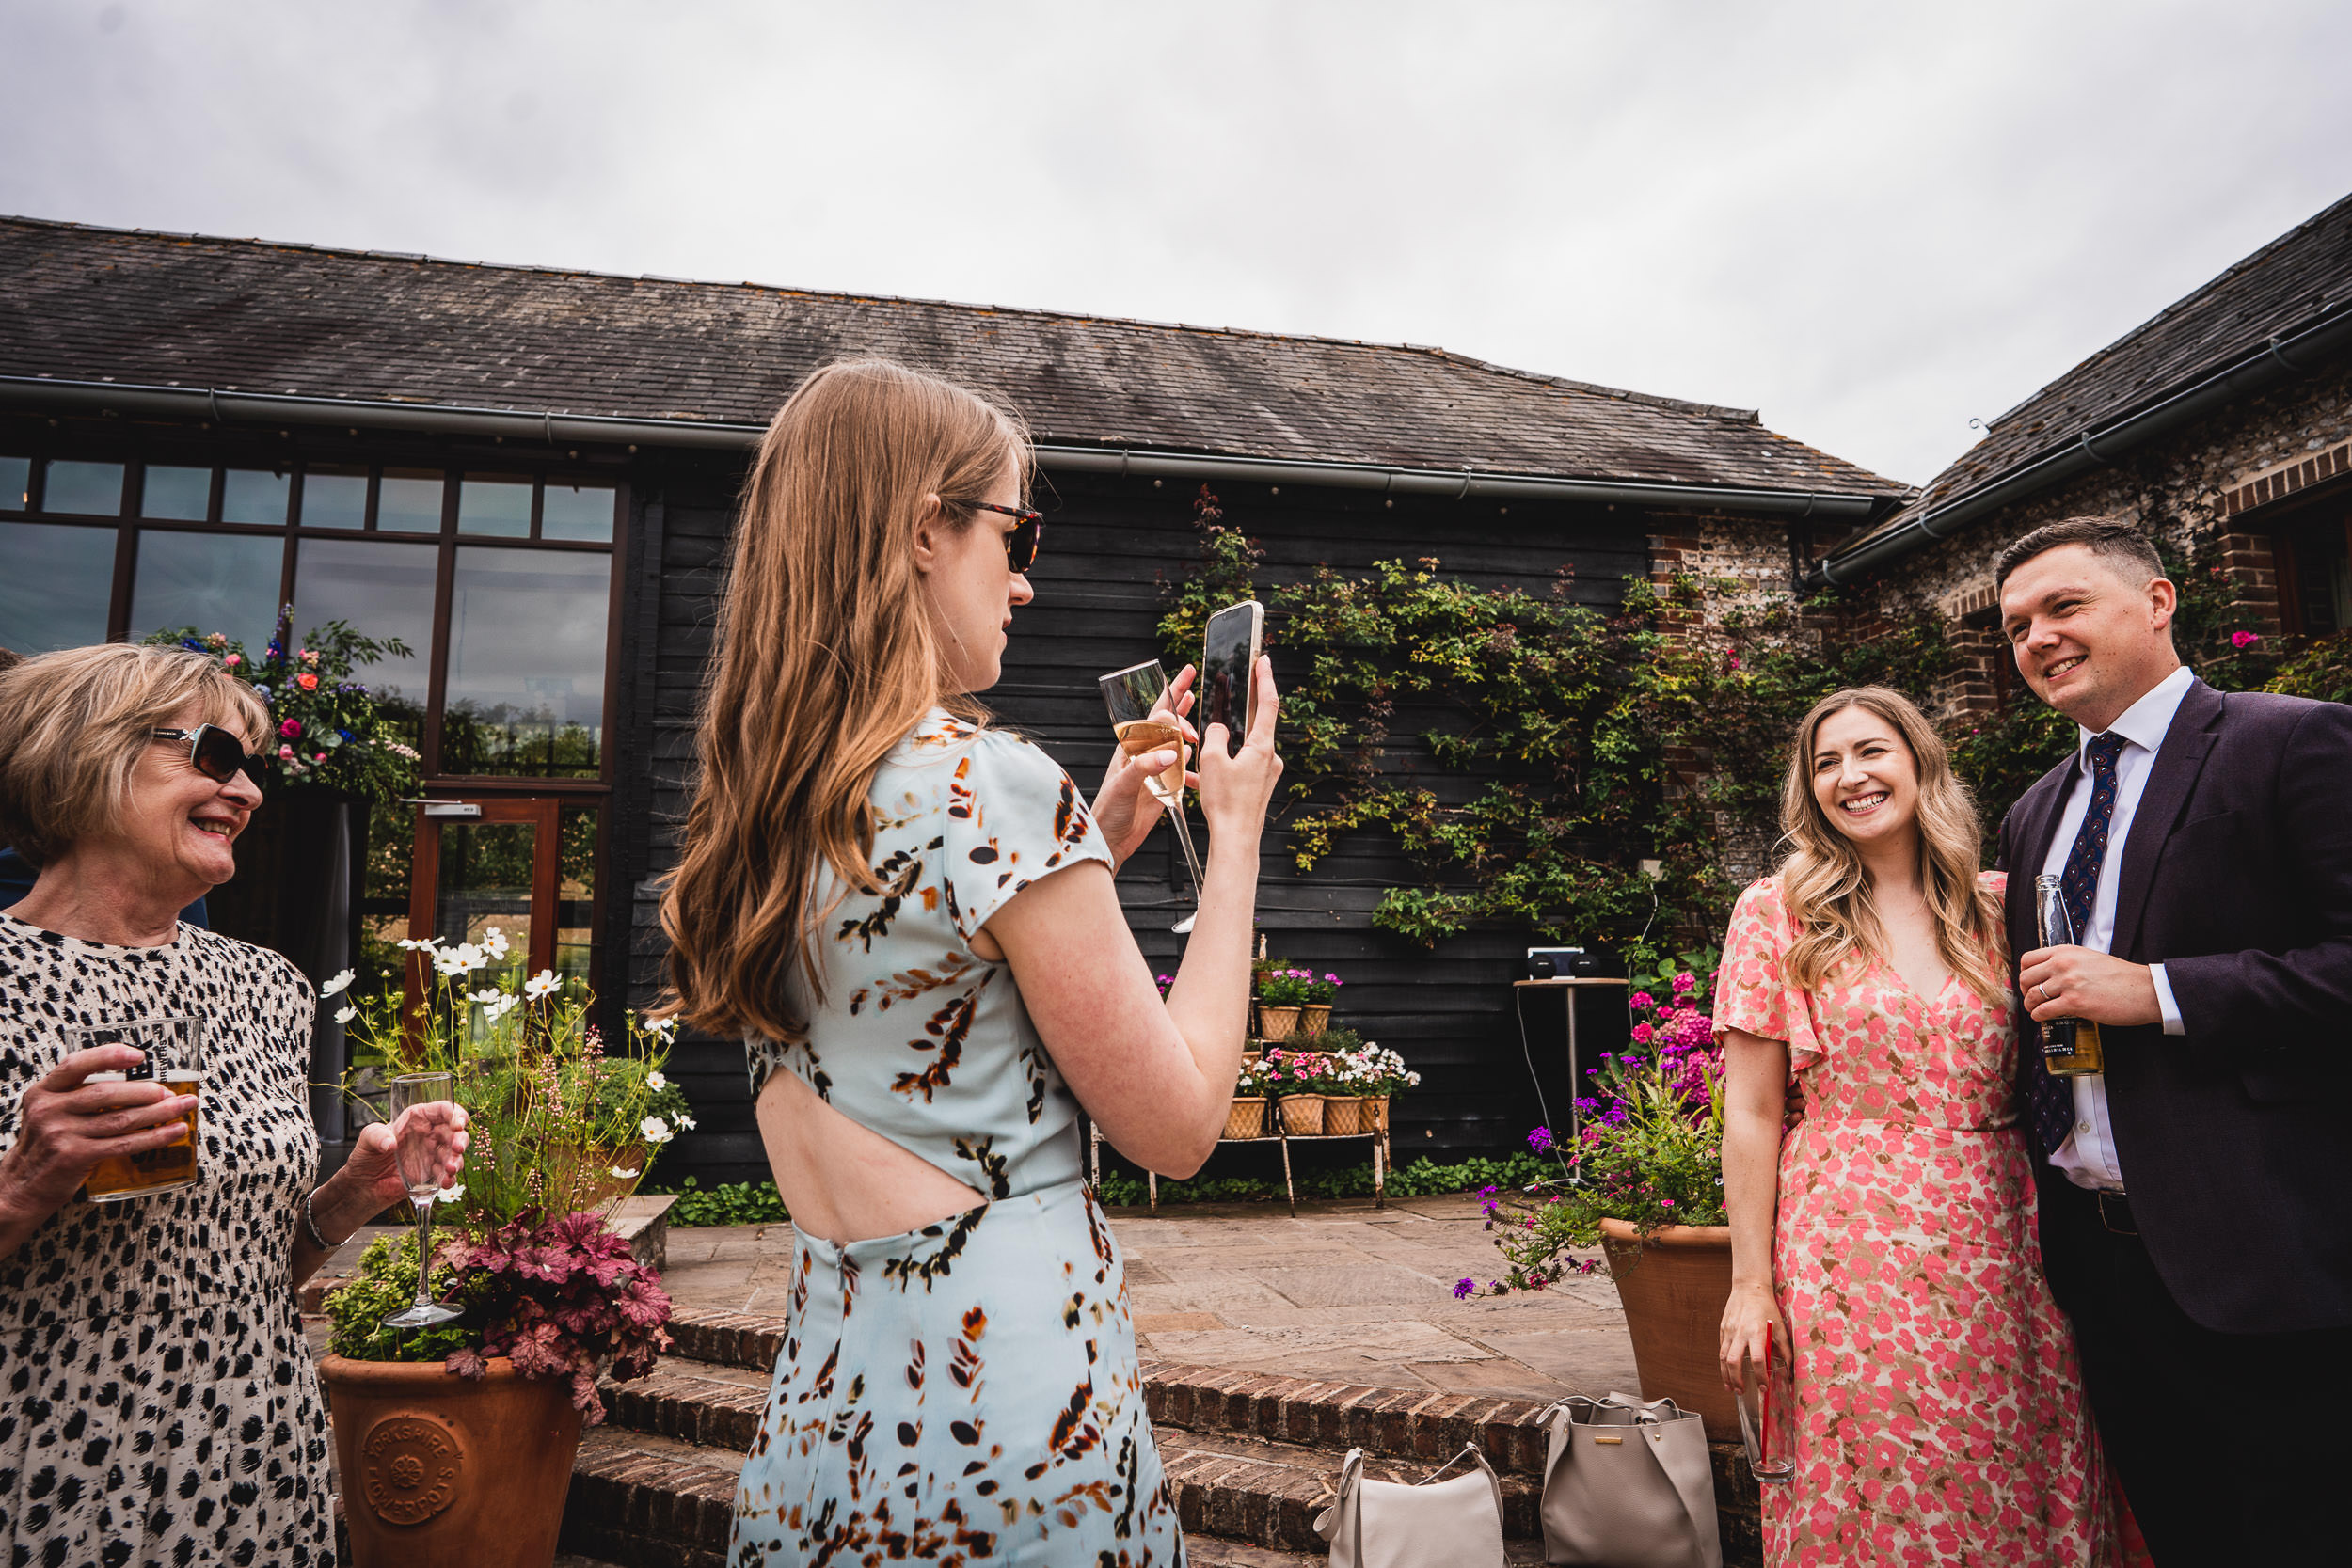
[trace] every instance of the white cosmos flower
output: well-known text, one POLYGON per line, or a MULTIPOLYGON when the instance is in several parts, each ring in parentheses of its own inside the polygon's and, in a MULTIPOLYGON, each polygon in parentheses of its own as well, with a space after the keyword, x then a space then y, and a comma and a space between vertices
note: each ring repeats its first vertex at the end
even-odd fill
POLYGON ((334 1022, 340 1025, 348 1024, 357 1015, 356 1007, 346 1006, 336 1012, 333 1016, 334 1022))
POLYGON ((469 966, 465 962, 461 954, 455 953, 443 954, 436 951, 434 957, 434 966, 437 974, 446 977, 459 977, 469 973, 469 966))
POLYGON ((488 988, 482 990, 469 993, 469 1000, 486 1006, 494 1005, 500 1001, 505 993, 496 988, 488 988))
POLYGON ((432 951, 437 949, 440 940, 437 937, 429 937, 424 939, 401 939, 396 944, 404 950, 410 951, 432 951))
POLYGON ((524 994, 533 1000, 549 996, 559 989, 560 981, 552 969, 543 970, 525 982, 524 994))
POLYGON ((499 927, 491 927, 485 929, 482 946, 493 959, 504 959, 509 950, 509 941, 499 927))
POLYGON ((647 1022, 643 1025, 647 1032, 667 1038, 677 1027, 677 1019, 675 1016, 647 1022))
POLYGON ((486 1022, 496 1022, 519 1003, 519 997, 506 993, 497 993, 495 1001, 485 1004, 486 1022))
POLYGON ((670 1126, 660 1116, 649 1116, 641 1122, 639 1130, 641 1136, 649 1144, 659 1145, 669 1141, 674 1135, 670 1126))
POLYGON ((648 1088, 657 1091, 664 1090, 668 1085, 668 1082, 662 1073, 658 1071, 648 1072, 645 1082, 648 1088))
POLYGON ((442 1202, 453 1202, 463 1198, 466 1190, 464 1185, 460 1183, 438 1191, 437 1195, 437 1200, 442 1202))
POLYGON ((676 1128, 682 1132, 690 1132, 695 1130, 697 1123, 691 1116, 681 1114, 675 1119, 676 1128))
POLYGON ((463 970, 469 971, 485 967, 489 960, 488 955, 478 945, 469 942, 462 944, 455 949, 452 957, 459 962, 463 970))
POLYGON ((624 1169, 619 1166, 610 1167, 610 1175, 615 1179, 626 1180, 631 1180, 636 1178, 642 1173, 638 1169, 624 1169))
POLYGON ((322 999, 335 995, 344 990, 356 977, 355 969, 345 968, 320 986, 318 994, 322 999))

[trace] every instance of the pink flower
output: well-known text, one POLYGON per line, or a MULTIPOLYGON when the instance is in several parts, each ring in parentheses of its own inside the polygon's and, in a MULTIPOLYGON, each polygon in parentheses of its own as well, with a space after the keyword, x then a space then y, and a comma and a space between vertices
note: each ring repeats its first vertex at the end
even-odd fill
POLYGON ((1636 1043, 1646 1045, 1651 1043, 1655 1037, 1655 1030, 1648 1022, 1635 1024, 1631 1031, 1631 1038, 1636 1043))
POLYGON ((2240 630, 2231 633, 2231 641, 2234 649, 2243 650, 2260 641, 2261 638, 2259 634, 2249 630, 2240 630))
POLYGON ((230 652, 223 657, 223 665, 228 668, 234 668, 242 664, 242 656, 230 652))
POLYGON ((281 745, 278 752, 279 759, 290 761, 295 757, 293 748, 289 745, 281 745))
POLYGON ((1646 1009, 1654 1007, 1656 1004, 1654 997, 1646 991, 1638 991, 1633 993, 1629 999, 1630 1006, 1639 1009, 1646 1009))
POLYGON ((296 683, 305 690, 314 690, 319 683, 319 677, 314 673, 306 672, 295 675, 296 683))
POLYGON ((290 718, 281 722, 278 731, 282 738, 290 739, 299 736, 302 733, 302 727, 299 721, 290 718))
POLYGON ((1673 981, 1673 990, 1675 994, 1679 997, 1694 990, 1696 984, 1694 975, 1689 972, 1677 973, 1673 981))

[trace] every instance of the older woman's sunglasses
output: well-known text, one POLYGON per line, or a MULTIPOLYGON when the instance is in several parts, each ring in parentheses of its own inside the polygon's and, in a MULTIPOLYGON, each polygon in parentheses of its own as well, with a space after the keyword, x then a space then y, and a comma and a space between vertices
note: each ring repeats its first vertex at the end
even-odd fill
POLYGON ((159 740, 184 741, 188 744, 190 763, 199 772, 222 784, 230 783, 241 770, 259 786, 264 780, 266 763, 263 757, 248 754, 232 732, 206 723, 192 731, 174 728, 158 728, 151 731, 152 737, 159 740))
POLYGON ((1015 518, 1018 525, 1004 537, 1010 571, 1025 574, 1035 562, 1041 548, 1043 515, 1041 511, 983 502, 975 504, 977 509, 993 512, 1015 518))

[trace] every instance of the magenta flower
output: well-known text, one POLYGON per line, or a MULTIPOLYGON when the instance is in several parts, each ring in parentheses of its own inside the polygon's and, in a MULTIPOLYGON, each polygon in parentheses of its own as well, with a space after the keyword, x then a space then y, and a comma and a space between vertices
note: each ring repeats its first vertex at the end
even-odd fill
POLYGON ((1548 1151, 1551 1148, 1553 1142, 1552 1134, 1547 1127, 1538 1127, 1532 1130, 1527 1135, 1527 1142, 1532 1150, 1539 1153, 1548 1151))
POLYGON ((1467 1276, 1459 1279, 1454 1289, 1454 1296, 1458 1300, 1467 1298, 1474 1293, 1477 1288, 1474 1281, 1467 1276))
POLYGON ((1634 1025, 1631 1031, 1631 1038, 1636 1043, 1645 1045, 1652 1043, 1655 1037, 1655 1031, 1650 1023, 1644 1022, 1634 1025))
POLYGON ((281 722, 278 732, 283 738, 290 739, 299 736, 303 731, 299 721, 290 718, 281 722))
POLYGON ((2231 641, 2233 647, 2241 651, 2260 641, 2260 634, 2247 630, 2239 630, 2232 633, 2231 641))
POLYGON ((1654 997, 1646 991, 1638 991, 1633 993, 1629 999, 1630 1006, 1639 1009, 1646 1009, 1654 1007, 1656 1004, 1654 997))
POLYGON ((1688 971, 1677 974, 1673 980, 1673 990, 1677 998, 1695 990, 1696 983, 1694 975, 1688 971))

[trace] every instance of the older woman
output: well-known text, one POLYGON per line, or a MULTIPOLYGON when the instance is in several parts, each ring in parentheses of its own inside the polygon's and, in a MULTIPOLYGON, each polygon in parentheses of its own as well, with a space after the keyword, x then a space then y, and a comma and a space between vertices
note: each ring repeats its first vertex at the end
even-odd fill
MULTIPOLYGON (((325 1414, 296 1312, 295 1289, 350 1232, 403 1196, 392 1129, 369 1127, 342 1171, 313 1191, 318 1143, 308 1115, 307 1069, 315 995, 283 957, 179 923, 182 907, 234 874, 233 845, 261 800, 245 753, 266 731, 266 712, 245 687, 197 653, 109 644, 44 655, 0 673, 0 835, 41 866, 32 892, 0 914, 0 1552, 8 1561, 65 1564, 320 1563, 333 1560, 325 1414), (196 1184, 103 1205, 75 1196, 99 1160, 156 1150, 188 1136, 182 1118, 195 1101, 136 1075, 142 1053, 120 1043, 66 1052, 63 1030, 189 1013, 203 1019, 205 1050, 196 1184)), ((463 1156, 463 1112, 441 1105, 399 1131, 434 1148, 449 1181, 463 1156)))

